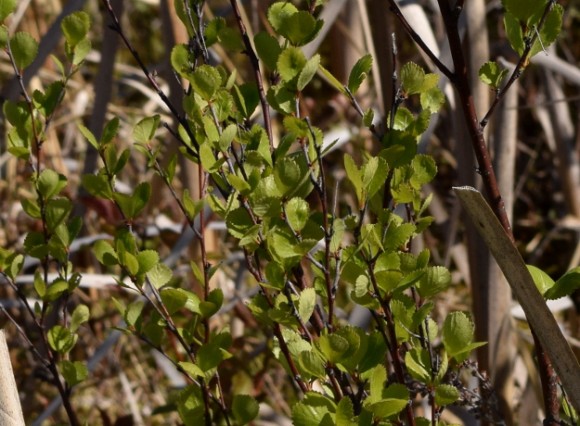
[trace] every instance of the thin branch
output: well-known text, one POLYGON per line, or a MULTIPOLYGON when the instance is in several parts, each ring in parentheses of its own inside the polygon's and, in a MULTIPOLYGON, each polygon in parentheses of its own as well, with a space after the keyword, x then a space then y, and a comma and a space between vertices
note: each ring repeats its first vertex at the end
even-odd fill
POLYGON ((148 69, 142 60, 139 54, 130 42, 123 31, 121 25, 117 16, 111 5, 110 0, 102 0, 103 3, 113 21, 110 27, 113 31, 117 32, 136 61, 152 87, 163 102, 168 108, 172 114, 183 127, 189 136, 192 143, 197 150, 199 145, 186 119, 182 116, 163 91, 157 82, 155 77, 148 69))
POLYGON ((542 16, 536 28, 532 33, 532 35, 525 39, 525 48, 517 64, 505 86, 498 92, 491 106, 479 124, 483 129, 488 123, 490 118, 498 104, 504 99, 506 92, 510 89, 513 84, 521 75, 529 63, 531 50, 539 36, 539 32, 544 25, 548 15, 556 3, 556 0, 550 0, 545 8, 542 16))
POLYGON ((253 48, 244 23, 243 22, 237 0, 230 0, 245 47, 245 52, 249 57, 254 73, 254 77, 256 82, 264 120, 264 125, 266 129, 270 145, 270 151, 273 152, 274 148, 271 119, 269 110, 269 106, 266 97, 258 58, 253 48))
POLYGON ((391 11, 393 12, 407 33, 413 40, 434 63, 439 70, 452 82, 456 75, 439 59, 427 45, 414 29, 413 29, 404 16, 396 1, 397 0, 387 0, 390 6, 391 11))

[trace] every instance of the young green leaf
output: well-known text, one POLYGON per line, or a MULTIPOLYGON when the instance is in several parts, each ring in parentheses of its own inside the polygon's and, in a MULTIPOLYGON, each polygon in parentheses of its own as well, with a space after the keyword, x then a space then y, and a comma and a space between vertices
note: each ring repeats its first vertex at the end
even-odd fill
POLYGON ((159 125, 160 119, 160 115, 155 115, 151 117, 146 117, 139 121, 135 127, 133 131, 133 137, 136 142, 144 144, 148 143, 154 136, 157 129, 159 125))
POLYGON ((355 64, 349 75, 348 82, 347 86, 350 92, 354 94, 358 90, 360 86, 367 76, 370 71, 372 67, 373 58, 369 53, 358 60, 355 64))
POLYGON ((406 365, 410 375, 414 378, 424 383, 431 383, 431 370, 432 370, 430 358, 428 352, 422 349, 418 348, 414 348, 405 354, 405 365, 406 365))
POLYGON ((96 139, 92 132, 82 124, 78 124, 77 126, 81 133, 94 148, 98 150, 99 148, 99 144, 96 139))
POLYGON ((284 81, 291 82, 299 75, 306 66, 307 62, 303 52, 299 48, 293 47, 288 47, 281 52, 278 58, 277 65, 278 72, 284 81))
POLYGON ((90 28, 90 17, 85 11, 77 11, 63 18, 61 23, 61 27, 67 43, 72 47, 76 46, 78 43, 86 37, 90 28))
POLYGON ((258 56, 266 65, 270 70, 275 70, 278 58, 282 50, 276 38, 272 36, 266 32, 259 32, 254 38, 254 42, 258 56))
POLYGON ((435 387, 435 402, 437 406, 445 406, 453 404, 454 402, 458 400, 460 396, 459 392, 457 388, 451 385, 445 384, 440 384, 435 387))
POLYGON ((48 331, 47 335, 47 339, 50 346, 53 350, 61 354, 65 354, 69 352, 75 345, 78 339, 78 335, 74 334, 66 328, 60 325, 55 325, 48 331))
POLYGON ((17 0, 0 0, 0 21, 4 21, 15 9, 16 8, 17 0))
POLYGON ((85 363, 78 361, 72 362, 67 360, 63 360, 59 363, 60 365, 60 370, 68 386, 74 386, 83 381, 88 377, 89 373, 88 369, 85 363))
POLYGON ((571 295, 575 291, 580 287, 580 266, 567 272, 559 279, 556 282, 553 286, 543 293, 545 298, 550 299, 558 299, 562 297, 571 295))
POLYGON ((323 21, 315 19, 311 13, 307 11, 299 11, 289 15, 285 15, 280 22, 278 33, 284 37, 294 46, 303 46, 314 39, 322 27, 323 21))
POLYGON ((37 181, 36 186, 43 199, 47 200, 53 197, 59 193, 67 185, 67 180, 65 176, 54 171, 50 169, 44 169, 41 173, 37 181))
POLYGON ((70 331, 73 333, 77 331, 80 325, 88 321, 90 317, 90 314, 88 306, 81 304, 76 307, 71 316, 70 325, 70 331))
POLYGON ((211 101, 221 85, 222 81, 222 78, 218 70, 214 67, 205 64, 196 68, 192 75, 188 77, 193 89, 200 97, 206 101, 211 101))
POLYGON ((305 350, 299 353, 298 360, 298 364, 301 370, 305 375, 310 376, 316 378, 324 378, 326 375, 325 365, 323 360, 316 352, 312 351, 305 350))
POLYGON ((488 85, 497 90, 501 87, 501 84, 503 80, 508 73, 508 69, 501 69, 499 65, 496 62, 490 61, 482 65, 480 69, 478 74, 480 79, 483 83, 488 85))
POLYGON ((236 394, 233 399, 232 406, 232 410, 235 418, 237 422, 237 424, 244 425, 251 422, 253 420, 258 416, 259 408, 258 402, 254 398, 249 395, 236 394))
POLYGON ((400 75, 401 80, 404 91, 407 95, 411 95, 416 93, 420 93, 424 88, 425 78, 425 73, 423 69, 418 65, 412 62, 410 62, 405 64, 401 70, 400 75))
POLYGON ((316 54, 306 62, 298 77, 297 83, 297 87, 298 91, 303 91, 304 89, 310 82, 316 73, 319 67, 320 63, 320 55, 316 54))
POLYGON ((454 358, 461 362, 467 358, 472 350, 484 344, 485 343, 472 343, 474 332, 474 325, 470 318, 463 312, 452 312, 445 319, 442 329, 442 338, 445 349, 449 356, 454 358))
POLYGON ((547 274, 542 270, 532 265, 526 265, 529 272, 539 292, 544 296, 548 290, 553 287, 555 283, 553 279, 547 274))
POLYGON ((300 232, 304 227, 309 217, 310 211, 308 203, 304 199, 297 197, 291 199, 286 203, 285 208, 286 217, 290 225, 295 232, 300 232))
POLYGON ((291 16, 297 13, 298 9, 290 2, 284 1, 280 1, 272 4, 268 10, 268 15, 267 13, 268 20, 273 29, 279 34, 282 35, 283 28, 286 20, 291 16))
POLYGON ((172 277, 172 273, 171 269, 162 263, 158 263, 152 267, 147 273, 147 277, 153 286, 158 289, 164 286, 170 281, 172 277))
POLYGON ((10 45, 10 49, 15 66, 20 70, 22 70, 30 65, 36 57, 38 52, 38 44, 34 38, 29 34, 25 32, 16 32, 11 38, 9 43, 10 45))

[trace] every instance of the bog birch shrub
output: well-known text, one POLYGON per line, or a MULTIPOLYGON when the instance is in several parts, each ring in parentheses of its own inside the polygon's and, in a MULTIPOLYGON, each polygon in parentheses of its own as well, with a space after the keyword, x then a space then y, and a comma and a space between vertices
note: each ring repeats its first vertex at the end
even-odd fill
MULTIPOLYGON (((78 128, 90 146, 98 152, 102 164, 96 173, 82 176, 82 186, 91 196, 111 202, 124 220, 109 240, 99 240, 92 247, 97 260, 137 297, 113 300, 123 319, 119 328, 167 356, 190 383, 168 404, 188 424, 247 424, 259 416, 259 402, 269 403, 268 396, 222 383, 224 361, 250 376, 269 370, 286 369, 289 387, 284 391, 296 425, 436 424, 444 408, 455 403, 478 411, 480 400, 463 386, 462 373, 477 370, 467 359, 480 342, 474 342, 474 327, 467 313, 454 312, 438 323, 431 317, 437 299, 452 283, 448 269, 431 264, 429 250, 412 251, 413 240, 433 222, 427 211, 431 197, 421 191, 436 175, 437 167, 432 157, 417 152, 417 141, 445 100, 437 86, 439 77, 410 62, 400 67, 394 106, 385 120, 374 118, 373 110, 363 111, 357 103, 357 92, 371 71, 372 59, 368 54, 357 62, 346 82, 340 82, 323 66, 324 60, 318 53, 308 59, 301 48, 314 39, 324 24, 316 15, 289 2, 273 2, 267 12, 269 28, 250 38, 243 25, 219 17, 203 22, 200 1, 176 1, 177 12, 191 39, 189 44, 176 44, 171 53, 171 65, 183 83, 183 105, 169 107, 178 126, 172 137, 180 143, 179 153, 166 161, 164 146, 155 139, 161 116, 142 117, 132 132, 134 150, 118 148, 119 117, 107 122, 99 139, 80 123, 78 128), (189 262, 195 286, 175 278, 173 271, 162 262, 155 247, 147 247, 132 224, 145 216, 153 195, 151 181, 140 182, 128 193, 119 191, 116 182, 133 155, 142 156, 170 190, 181 213, 198 237, 200 256, 189 262), (300 115, 304 92, 315 79, 323 79, 349 100, 376 141, 372 152, 355 150, 341 156, 346 180, 333 181, 325 158, 335 147, 309 117, 300 115), (243 365, 249 355, 232 346, 233 338, 221 317, 232 315, 221 310, 233 297, 209 282, 221 263, 210 264, 205 248, 204 229, 211 215, 227 224, 228 238, 243 253, 248 307, 260 328, 246 328, 246 334, 263 345, 246 344, 255 356, 251 364, 243 365), (218 44, 229 52, 244 52, 253 66, 243 82, 241 76, 209 61, 209 49, 218 44), (199 197, 178 186, 177 165, 183 157, 199 167, 199 197), (349 324, 348 315, 357 304, 371 313, 371 324, 365 327, 349 324), (431 419, 415 418, 414 405, 425 399, 434 413, 431 419), (338 195, 347 192, 355 202, 347 206, 338 195)), ((42 163, 42 149, 49 126, 63 100, 70 77, 81 68, 92 46, 88 36, 92 21, 86 12, 76 12, 62 21, 65 58, 51 58, 61 73, 60 80, 31 93, 23 86, 23 100, 4 102, 9 153, 30 166, 30 197, 21 201, 25 213, 42 224, 41 229, 28 232, 20 249, 0 249, 0 271, 19 296, 36 325, 45 351, 34 352, 53 375, 51 379, 61 394, 71 423, 75 423, 74 387, 89 376, 85 359, 73 359, 73 350, 91 309, 75 297, 83 273, 70 260, 70 247, 82 228, 81 217, 71 216, 74 201, 67 197, 68 179, 42 163), (15 280, 22 272, 25 256, 39 260, 32 289, 16 288, 15 280), (53 309, 63 310, 59 322, 48 327, 47 318, 53 309)), ((19 78, 36 57, 39 43, 25 31, 12 34, 2 25, 0 42, 19 78)), ((521 27, 513 23, 524 12, 514 9, 506 18, 510 40, 522 40, 521 27)), ((481 73, 495 87, 503 77, 496 64, 487 64, 481 73)), ((0 18, 4 21, 17 5, 15 0, 0 0, 0 18)), ((123 33, 120 23, 110 14, 112 30, 123 33)))

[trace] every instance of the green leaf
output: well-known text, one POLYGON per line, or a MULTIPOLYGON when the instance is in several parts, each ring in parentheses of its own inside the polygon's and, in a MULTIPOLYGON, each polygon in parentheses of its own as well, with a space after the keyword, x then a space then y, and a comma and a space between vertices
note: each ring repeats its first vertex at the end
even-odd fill
POLYGON ((40 298, 43 299, 46 293, 46 283, 42 277, 39 270, 38 269, 35 273, 34 280, 34 288, 40 298))
POLYGON ((564 11, 562 6, 558 4, 555 4, 549 13, 543 26, 540 31, 539 40, 536 40, 530 51, 530 57, 531 57, 545 49, 555 41, 560 33, 562 26, 563 15, 564 11))
POLYGON ((62 224, 66 221, 73 208, 72 203, 68 198, 54 198, 49 200, 46 204, 45 208, 46 226, 50 232, 54 232, 57 227, 62 224))
POLYGON ((362 168, 362 185, 363 189, 366 193, 366 198, 369 199, 373 197, 384 185, 388 175, 389 171, 388 165, 384 159, 380 157, 371 157, 368 161, 362 168))
POLYGON ((72 362, 67 360, 63 360, 59 363, 60 365, 60 370, 68 386, 72 387, 83 381, 88 377, 89 373, 88 369, 85 363, 78 361, 72 362))
POLYGON ((319 393, 310 391, 306 394, 302 400, 302 401, 294 405, 292 409, 292 421, 295 426, 311 426, 315 425, 326 426, 330 426, 332 423, 330 418, 328 418, 328 414, 336 411, 336 406, 334 402, 327 397, 319 393))
POLYGON ((64 294, 68 292, 69 288, 68 282, 63 279, 58 278, 52 283, 48 287, 44 300, 50 302, 54 301, 60 297, 64 294))
POLYGON ((123 213, 127 219, 134 219, 145 207, 151 195, 151 187, 149 182, 141 182, 135 189, 131 196, 117 192, 113 193, 113 198, 117 203, 123 212, 123 213))
POLYGON ((523 31, 519 21, 515 16, 510 13, 504 13, 504 25, 506 29, 506 35, 511 46, 518 54, 518 55, 522 55, 525 48, 524 37, 523 31))
POLYGON ((153 138, 157 129, 159 125, 160 120, 160 116, 157 114, 151 117, 146 117, 139 121, 133 130, 133 137, 135 141, 139 143, 146 144, 153 138))
POLYGON ((107 177, 104 175, 98 175, 86 174, 81 177, 81 182, 83 187, 92 195, 98 198, 112 199, 113 195, 110 184, 107 177))
POLYGON ((310 214, 310 209, 308 204, 303 198, 295 197, 287 202, 285 206, 285 211, 287 220, 291 227, 295 232, 299 232, 303 229, 307 222, 310 214))
POLYGON ((354 187, 357 198, 359 201, 359 208, 363 207, 366 200, 363 196, 363 188, 362 173, 356 165, 353 159, 350 155, 345 153, 344 156, 344 165, 348 180, 350 180, 354 187))
POLYGON ((198 351, 198 364, 202 371, 206 373, 211 370, 219 366, 221 362, 232 357, 232 355, 218 342, 212 340, 212 341, 201 346, 198 351))
POLYGON ((18 32, 12 36, 9 43, 12 56, 17 69, 22 70, 30 65, 36 57, 38 52, 38 44, 34 38, 29 34, 25 32, 18 32))
POLYGON ((556 282, 550 289, 543 293, 545 298, 550 299, 558 299, 562 297, 571 295, 575 291, 580 287, 580 266, 567 272, 559 279, 556 282))
POLYGON ((337 405, 336 409, 336 413, 335 422, 336 426, 355 426, 360 423, 355 420, 354 409, 352 401, 349 397, 343 397, 337 405))
POLYGON ((288 47, 281 52, 278 58, 277 65, 278 72, 284 81, 291 82, 299 75, 306 66, 307 62, 303 52, 299 48, 293 47, 288 47))
POLYGON ((237 134, 237 124, 230 124, 223 130, 219 138, 218 144, 222 152, 226 152, 230 147, 232 142, 237 134))
POLYGON ((193 74, 188 78, 191 83, 193 90, 203 99, 208 102, 212 100, 222 83, 222 78, 219 72, 215 67, 204 64, 198 67, 197 67, 193 74))
POLYGON ((445 102, 445 96, 441 90, 437 86, 428 90, 420 92, 420 101, 422 108, 432 114, 437 113, 445 102))
POLYGON ((86 38, 78 43, 74 48, 72 54, 72 58, 71 60, 73 65, 78 65, 82 63, 88 55, 92 49, 92 45, 90 39, 86 38))
POLYGON ((400 73, 402 85, 404 90, 407 95, 411 95, 416 93, 420 93, 423 89, 425 80, 425 73, 423 69, 418 65, 412 62, 409 62, 404 65, 400 73))
POLYGON ((35 90, 33 94, 33 100, 35 105, 44 117, 48 117, 52 115, 62 98, 63 93, 64 89, 64 83, 61 81, 55 81, 47 86, 44 93, 39 90, 35 90))
POLYGON ((320 64, 320 55, 316 54, 310 59, 306 63, 299 75, 297 82, 297 87, 298 91, 303 91, 304 89, 310 82, 316 73, 320 64))
POLYGON ((278 58, 282 50, 276 38, 265 32, 260 32, 254 37, 254 41, 257 53, 259 57, 266 65, 270 70, 275 70, 278 58))
MULTIPOLYGON (((5 50, 8 44, 9 40, 9 33, 8 28, 4 25, 0 25, 0 49, 5 50)), ((0 0, 1 3, 2 0, 0 0)))
POLYGON ((196 313, 200 313, 199 307, 200 301, 198 296, 181 288, 166 287, 160 291, 160 295, 167 312, 172 315, 185 307, 192 312, 196 313))
POLYGON ((21 204, 24 211, 31 217, 37 219, 41 219, 42 215, 40 208, 38 204, 37 200, 27 199, 28 198, 24 198, 21 200, 21 204))
POLYGON ((307 323, 310 319, 311 316, 314 311, 316 304, 316 293, 314 288, 307 288, 301 291, 298 302, 298 313, 303 323, 307 323))
POLYGON ((272 4, 268 10, 268 15, 267 13, 268 20, 273 29, 279 34, 282 35, 281 30, 282 32, 285 21, 291 16, 297 13, 298 9, 291 3, 287 1, 280 1, 272 4))
POLYGON ((222 305, 223 301, 223 292, 220 288, 216 288, 211 290, 206 300, 205 301, 201 301, 200 306, 201 313, 204 318, 208 318, 218 312, 222 305))
POLYGON ((24 262, 24 256, 20 254, 15 254, 8 257, 7 262, 8 267, 5 267, 4 271, 9 278, 14 281, 22 269, 24 262))
POLYGON ((139 270, 138 274, 144 274, 148 272, 153 268, 159 263, 159 256, 156 250, 144 250, 139 252, 137 256, 137 260, 139 264, 139 270))
POLYGON ((411 185, 416 189, 420 189, 424 185, 432 181, 437 173, 437 167, 434 159, 430 156, 422 154, 417 154, 413 159, 411 163, 411 167, 413 171, 410 181, 411 185))
POLYGON ((493 61, 489 61, 482 65, 480 69, 478 74, 480 79, 483 83, 488 85, 495 89, 499 89, 503 80, 508 73, 508 69, 501 69, 499 65, 493 61))
POLYGON ((431 383, 431 375, 430 371, 432 370, 429 354, 424 349, 415 348, 405 353, 405 364, 410 375, 414 378, 424 383, 431 383))
POLYGON ((555 283, 553 279, 547 274, 542 270, 532 265, 526 265, 529 272, 539 292, 544 296, 548 290, 553 287, 555 283))
POLYGON ((460 395, 458 389, 451 385, 445 384, 440 384, 435 387, 435 404, 440 407, 450 405, 459 399, 460 395))
POLYGON ((344 355, 349 349, 349 345, 348 341, 344 338, 336 334, 324 334, 320 336, 318 343, 320 349, 325 359, 329 362, 333 364, 340 363, 344 355))
POLYGON ((238 424, 243 425, 248 423, 255 419, 258 415, 259 409, 259 405, 255 398, 254 398, 249 395, 237 394, 233 396, 232 409, 235 418, 238 424))
POLYGON ((324 360, 314 351, 305 350, 299 353, 298 359, 298 363, 301 371, 314 378, 323 378, 326 376, 326 372, 324 362, 324 360))
POLYGON ((115 117, 109 121, 105 126, 102 133, 100 140, 100 144, 106 144, 112 141, 117 134, 118 130, 120 126, 120 121, 118 117, 115 117))
POLYGON ((90 314, 88 306, 81 304, 76 307, 71 316, 70 325, 70 331, 73 333, 77 331, 80 325, 88 321, 90 317, 90 314))
POLYGON ((88 128, 81 124, 78 124, 77 126, 81 133, 87 140, 95 149, 99 150, 99 144, 93 134, 88 128))
POLYGON ((474 332, 474 325, 470 318, 462 312, 452 312, 445 319, 442 329, 442 338, 445 349, 449 356, 454 358, 461 362, 467 358, 472 350, 484 344, 482 343, 472 343, 474 332))
POLYGON ((244 118, 248 119, 251 117, 259 103, 260 102, 259 95, 256 84, 252 83, 246 83, 239 86, 233 86, 233 94, 234 100, 238 109, 242 114, 244 118))
POLYGON ((63 18, 61 23, 61 27, 67 43, 72 47, 76 46, 78 43, 86 37, 90 28, 90 16, 85 12, 81 11, 77 11, 63 18))
POLYGON ((303 46, 314 39, 322 27, 323 21, 315 19, 311 13, 307 11, 299 11, 289 15, 284 15, 281 21, 277 32, 284 37, 294 46, 303 46))
POLYGON ((93 251, 98 261, 102 264, 108 266, 114 266, 118 264, 118 257, 114 249, 110 243, 104 240, 98 240, 93 247, 93 251))
POLYGON ((147 273, 147 277, 153 286, 158 289, 165 285, 171 280, 172 276, 172 272, 169 267, 162 263, 156 263, 147 273))
POLYGON ((193 68, 191 63, 188 49, 185 44, 176 44, 172 49, 170 56, 170 61, 173 68, 180 76, 186 77, 191 74, 193 68))
POLYGON ((56 195, 66 186, 67 180, 65 176, 54 171, 50 169, 46 169, 41 172, 36 184, 37 189, 42 196, 45 200, 49 199, 56 195))
POLYGON ((371 55, 367 54, 358 60, 355 64, 349 75, 347 87, 353 95, 358 89, 366 78, 372 67, 373 59, 371 55))
POLYGON ((435 266, 433 267, 428 267, 425 274, 421 278, 417 287, 420 295, 424 298, 433 297, 447 288, 451 282, 451 274, 445 267, 439 266, 435 266))
POLYGON ((547 3, 546 0, 502 0, 502 3, 507 12, 512 15, 524 24, 528 24, 532 23, 532 17, 536 16, 541 14, 547 3))
POLYGON ((195 364, 190 362, 180 362, 182 361, 178 362, 179 366, 180 367, 189 375, 192 377, 201 377, 203 378, 205 376, 203 371, 195 364))
POLYGON ((129 305, 123 314, 126 322, 128 326, 132 327, 136 325, 138 321, 140 321, 145 304, 145 300, 137 300, 129 304, 129 305))
POLYGON ((0 21, 4 21, 15 9, 16 8, 17 0, 0 0, 0 21))
POLYGON ((48 331, 47 335, 47 339, 50 346, 53 350, 61 354, 65 354, 69 352, 74 346, 79 337, 64 327, 60 325, 55 325, 48 331))

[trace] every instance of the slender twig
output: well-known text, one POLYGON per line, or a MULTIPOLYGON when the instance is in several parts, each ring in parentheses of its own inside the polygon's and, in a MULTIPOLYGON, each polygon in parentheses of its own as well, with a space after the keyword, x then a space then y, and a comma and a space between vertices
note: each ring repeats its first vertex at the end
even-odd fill
POLYGON ((249 57, 254 73, 254 77, 256 82, 264 120, 264 124, 269 140, 271 153, 274 151, 274 146, 271 120, 268 103, 266 97, 258 58, 253 48, 239 9, 238 2, 237 0, 230 0, 245 47, 245 52, 249 57))
POLYGON ((529 63, 531 50, 539 36, 539 32, 544 25, 548 15, 556 3, 556 0, 549 0, 549 1, 545 8, 542 16, 538 24, 535 29, 529 37, 525 38, 525 48, 508 81, 498 93, 488 111, 480 122, 480 126, 483 128, 487 125, 491 116, 500 102, 504 99, 505 95, 514 83, 521 75, 529 63))
POLYGON ((112 20, 110 28, 118 34, 131 54, 138 64, 148 81, 162 101, 168 108, 172 114, 183 127, 187 133, 194 147, 198 149, 199 145, 185 117, 181 115, 177 109, 163 91, 157 82, 155 75, 149 71, 147 67, 136 50, 126 36, 122 28, 118 18, 110 3, 110 0, 102 0, 102 1, 112 20))
POLYGON ((388 0, 391 10, 395 15, 407 33, 413 40, 434 63, 439 70, 451 81, 455 78, 454 74, 433 52, 424 41, 412 27, 404 16, 397 3, 396 0, 388 0))
MULTIPOLYGON (((381 297, 380 289, 374 272, 374 266, 372 261, 367 261, 369 275, 371 283, 375 296, 378 300, 385 316, 390 353, 397 380, 400 384, 405 384, 405 372, 398 345, 394 319, 389 303, 385 298, 381 297)), ((410 404, 407 404, 405 411, 409 426, 415 426, 415 418, 414 413, 410 404)))

